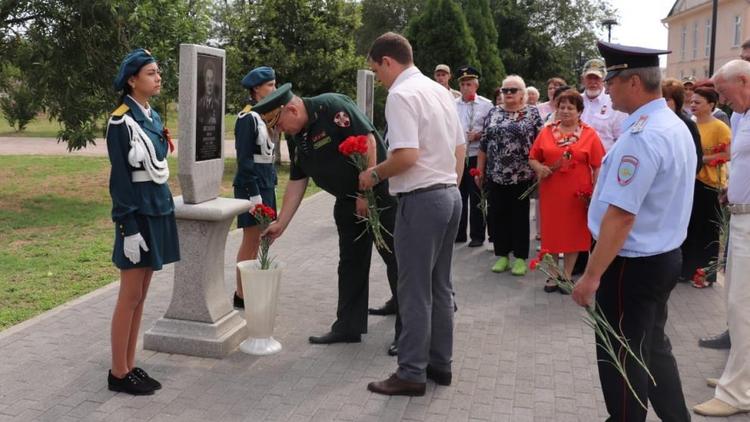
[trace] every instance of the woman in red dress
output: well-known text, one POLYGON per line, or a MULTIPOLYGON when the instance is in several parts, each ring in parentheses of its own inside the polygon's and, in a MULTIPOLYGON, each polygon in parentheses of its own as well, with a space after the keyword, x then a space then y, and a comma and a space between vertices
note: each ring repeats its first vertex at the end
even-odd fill
MULTIPOLYGON (((540 181, 539 188, 539 197, 541 212, 541 220, 542 248, 553 254, 564 253, 564 274, 570 278, 579 252, 589 250, 591 243, 591 235, 587 225, 587 211, 590 198, 605 151, 600 139, 595 130, 581 121, 580 117, 584 107, 581 95, 573 89, 562 93, 557 99, 557 121, 545 127, 536 138, 529 155, 529 163, 540 181)), ((558 289, 554 280, 548 280, 544 289, 547 293, 558 289)))

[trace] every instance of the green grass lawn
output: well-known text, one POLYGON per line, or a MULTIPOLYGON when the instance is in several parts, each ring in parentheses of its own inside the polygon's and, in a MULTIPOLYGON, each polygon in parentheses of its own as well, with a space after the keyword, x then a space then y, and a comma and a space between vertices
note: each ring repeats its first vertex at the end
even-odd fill
MULTIPOLYGON (((17 132, 0 114, 0 137, 27 137, 56 138, 61 126, 57 121, 50 121, 46 115, 41 114, 28 124, 24 132, 17 132)), ((172 134, 176 137, 178 133, 179 123, 179 114, 177 113, 175 104, 171 104, 168 111, 166 126, 171 130, 172 134)), ((233 139, 234 135, 234 126, 236 119, 236 115, 228 113, 225 117, 225 139, 233 139)), ((99 124, 103 128, 107 118, 103 117, 99 124)), ((97 136, 104 137, 103 132, 97 136)))
MULTIPOLYGON (((0 331, 118 279, 118 272, 111 262, 111 252, 114 230, 110 217, 111 204, 108 191, 109 163, 107 157, 41 156, 0 156, 0 331)), ((236 167, 235 160, 227 158, 220 196, 232 197, 232 180, 236 167)), ((180 194, 177 178, 177 162, 170 157, 170 187, 174 195, 180 194)), ((288 166, 280 166, 279 171, 278 199, 282 197, 288 178, 288 166)), ((311 183, 306 195, 318 192, 318 188, 311 183)))

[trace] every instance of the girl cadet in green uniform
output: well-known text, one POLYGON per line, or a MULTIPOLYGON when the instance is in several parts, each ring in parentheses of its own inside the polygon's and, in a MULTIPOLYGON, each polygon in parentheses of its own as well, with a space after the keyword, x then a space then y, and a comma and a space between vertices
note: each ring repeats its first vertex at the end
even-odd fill
MULTIPOLYGON (((274 138, 278 137, 277 133, 268 130, 264 122, 258 114, 251 110, 254 105, 276 89, 275 72, 271 67, 263 66, 252 70, 242 80, 241 85, 250 91, 250 103, 239 113, 235 126, 235 146, 237 154, 237 171, 233 182, 235 198, 250 200, 253 206, 262 203, 276 210, 275 187, 277 179, 274 163, 274 138)), ((238 216, 238 228, 243 228, 243 237, 237 256, 237 262, 256 259, 260 241, 261 230, 251 213, 244 213, 238 216)), ((233 298, 234 308, 244 308, 244 299, 239 269, 236 273, 236 291, 233 298)))
POLYGON ((122 62, 114 84, 116 91, 122 91, 121 104, 112 114, 108 124, 106 137, 108 153, 111 164, 110 191, 113 204, 112 218, 116 226, 112 260, 120 272, 120 289, 112 320, 111 332, 112 366, 108 376, 108 389, 136 395, 150 395, 162 385, 135 364, 135 351, 147 291, 154 271, 161 269, 163 265, 178 261, 180 256, 172 195, 166 182, 169 176, 166 155, 173 147, 159 116, 149 105, 149 98, 160 93, 161 79, 156 59, 145 49, 136 49, 129 53, 122 62))

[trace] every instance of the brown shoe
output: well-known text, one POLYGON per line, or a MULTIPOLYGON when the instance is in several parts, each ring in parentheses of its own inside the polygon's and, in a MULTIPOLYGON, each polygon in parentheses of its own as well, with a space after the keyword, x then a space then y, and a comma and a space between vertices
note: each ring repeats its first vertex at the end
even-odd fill
POLYGON ((424 396, 425 393, 426 383, 411 382, 398 378, 394 372, 387 380, 369 383, 367 387, 369 391, 380 394, 387 395, 420 396, 424 396))

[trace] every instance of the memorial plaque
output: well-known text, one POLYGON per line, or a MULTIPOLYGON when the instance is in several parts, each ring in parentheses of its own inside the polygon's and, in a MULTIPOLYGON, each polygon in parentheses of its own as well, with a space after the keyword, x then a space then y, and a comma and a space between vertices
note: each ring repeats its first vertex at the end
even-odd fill
POLYGON ((196 114, 195 161, 202 161, 221 158, 222 141, 223 137, 221 132, 222 126, 223 106, 224 102, 222 97, 223 77, 223 57, 198 53, 197 58, 197 66, 198 70, 196 114))
POLYGON ((372 121, 374 112, 374 74, 372 71, 360 69, 357 73, 357 104, 361 111, 372 121))

